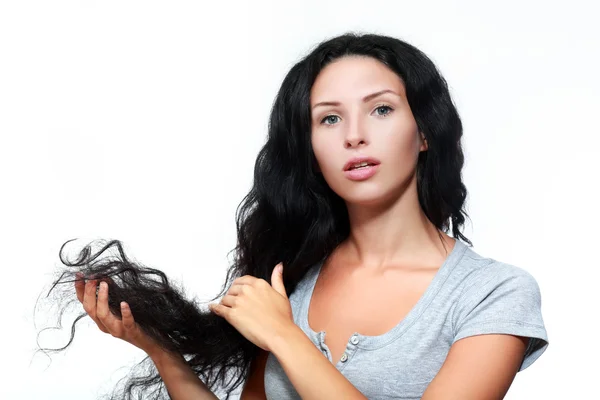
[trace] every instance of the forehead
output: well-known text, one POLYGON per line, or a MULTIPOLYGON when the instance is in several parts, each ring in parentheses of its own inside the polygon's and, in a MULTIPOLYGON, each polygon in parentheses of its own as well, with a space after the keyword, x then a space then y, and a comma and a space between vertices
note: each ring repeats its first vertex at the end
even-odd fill
POLYGON ((391 89, 404 96, 404 86, 401 78, 392 70, 381 62, 371 57, 359 56, 346 56, 331 63, 321 70, 312 87, 310 95, 311 105, 321 101, 350 101, 359 99, 372 92, 384 89, 391 89))

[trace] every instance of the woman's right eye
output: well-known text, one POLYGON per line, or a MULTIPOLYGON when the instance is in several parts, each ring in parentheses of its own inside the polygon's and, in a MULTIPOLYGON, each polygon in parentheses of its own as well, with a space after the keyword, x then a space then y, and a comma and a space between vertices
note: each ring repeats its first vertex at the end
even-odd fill
MULTIPOLYGON (((332 122, 330 118, 340 118, 336 115, 328 115, 321 120, 321 124, 322 124, 326 121, 332 122)), ((332 125, 327 123, 326 123, 325 125, 332 125)), ((334 120, 333 122, 335 122, 334 120)))

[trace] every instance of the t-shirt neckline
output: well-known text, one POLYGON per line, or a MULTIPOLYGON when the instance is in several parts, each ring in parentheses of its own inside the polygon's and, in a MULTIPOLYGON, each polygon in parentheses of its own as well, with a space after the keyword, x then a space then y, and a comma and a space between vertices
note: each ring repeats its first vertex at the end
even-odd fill
MULTIPOLYGON (((371 350, 382 347, 393 341, 403 334, 420 316, 425 310, 434 298, 450 274, 453 269, 462 257, 468 247, 458 239, 455 239, 455 245, 438 270, 432 280, 423 294, 417 302, 401 321, 390 330, 381 335, 373 336, 363 335, 355 331, 350 337, 357 337, 356 347, 371 350)), ((310 326, 308 322, 308 311, 314 290, 323 262, 317 264, 309 277, 307 294, 304 298, 301 309, 301 314, 299 320, 303 329, 308 335, 311 340, 317 345, 324 342, 325 331, 316 332, 310 326)))

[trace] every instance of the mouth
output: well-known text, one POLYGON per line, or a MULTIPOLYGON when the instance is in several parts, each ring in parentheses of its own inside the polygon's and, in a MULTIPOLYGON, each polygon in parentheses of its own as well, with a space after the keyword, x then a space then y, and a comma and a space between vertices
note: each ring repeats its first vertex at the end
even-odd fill
POLYGON ((358 158, 355 158, 348 161, 344 166, 343 171, 350 171, 363 169, 376 166, 380 164, 379 160, 373 158, 362 157, 358 158))
POLYGON ((345 177, 353 181, 362 181, 366 180, 370 178, 376 174, 380 166, 379 164, 372 163, 370 164, 357 166, 353 166, 344 171, 345 177))
POLYGON ((345 170, 348 171, 364 169, 371 167, 378 164, 372 163, 361 163, 363 164, 351 166, 345 170))

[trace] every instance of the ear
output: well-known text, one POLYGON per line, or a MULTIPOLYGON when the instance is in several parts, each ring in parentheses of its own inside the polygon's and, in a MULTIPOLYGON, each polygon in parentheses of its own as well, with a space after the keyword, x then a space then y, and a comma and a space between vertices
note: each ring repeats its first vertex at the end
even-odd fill
POLYGON ((420 135, 422 143, 420 147, 420 151, 426 151, 428 150, 428 146, 427 139, 426 139, 424 134, 421 131, 420 135))

